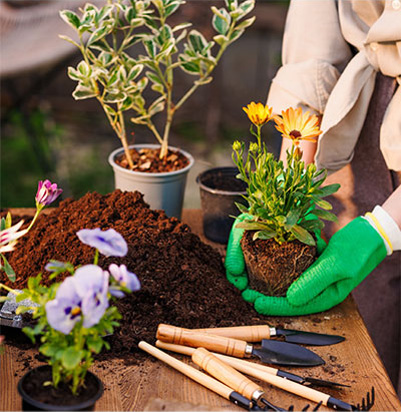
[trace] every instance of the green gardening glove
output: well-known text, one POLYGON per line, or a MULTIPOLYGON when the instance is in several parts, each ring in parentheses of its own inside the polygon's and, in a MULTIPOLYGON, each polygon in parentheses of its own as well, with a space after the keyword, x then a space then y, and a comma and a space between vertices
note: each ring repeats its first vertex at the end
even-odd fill
MULTIPOLYGON (((355 219, 333 236, 328 245, 321 253, 319 257, 312 266, 303 273, 300 278, 291 285, 285 297, 269 297, 251 289, 247 289, 245 284, 242 295, 245 300, 254 304, 256 310, 261 314, 285 316, 302 315, 320 312, 329 309, 343 301, 348 295, 386 256, 387 252, 381 237, 365 219, 360 217, 355 219)), ((230 238, 234 240, 228 245, 226 264, 227 278, 235 285, 244 283, 239 278, 246 276, 244 264, 242 262, 243 274, 237 274, 239 268, 240 254, 242 255, 240 244, 235 242, 238 235, 231 233, 230 238), (231 256, 236 256, 236 264, 231 256)), ((233 227, 232 232, 238 230, 233 227)))

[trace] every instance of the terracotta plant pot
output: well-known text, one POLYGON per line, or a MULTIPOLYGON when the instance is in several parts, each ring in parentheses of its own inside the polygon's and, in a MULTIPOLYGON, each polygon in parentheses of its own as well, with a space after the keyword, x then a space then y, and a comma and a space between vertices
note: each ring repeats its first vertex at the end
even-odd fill
POLYGON ((264 240, 258 239, 254 241, 252 238, 254 233, 253 231, 245 231, 241 240, 241 244, 247 271, 249 283, 249 287, 267 295, 279 297, 284 296, 289 287, 315 260, 317 255, 317 251, 315 246, 309 246, 297 240, 279 245, 274 239, 264 240))
MULTIPOLYGON (((149 204, 152 209, 160 210, 164 210, 169 217, 181 217, 187 175, 194 163, 193 157, 188 153, 180 149, 173 147, 169 147, 169 149, 180 152, 187 158, 189 162, 187 166, 177 171, 162 173, 149 173, 134 171, 122 167, 115 162, 116 158, 122 155, 124 151, 122 148, 117 149, 110 154, 108 160, 114 171, 115 181, 115 188, 124 191, 140 191, 144 196, 144 200, 149 204)), ((140 144, 129 146, 134 149, 138 150, 142 148, 158 148, 159 146, 155 144, 140 144)))
POLYGON ((26 411, 39 410, 68 411, 93 410, 96 402, 103 395, 103 385, 99 378, 91 372, 87 372, 85 379, 85 387, 77 397, 74 396, 66 385, 59 384, 59 388, 57 390, 51 386, 43 386, 44 382, 52 380, 52 373, 50 365, 42 365, 27 372, 20 380, 18 384, 18 391, 22 399, 22 410, 26 411))
POLYGON ((232 167, 218 167, 207 170, 198 175, 197 182, 200 188, 201 204, 203 215, 203 228, 205 236, 212 241, 224 244, 228 242, 229 235, 234 219, 232 216, 237 216, 239 211, 235 203, 245 203, 242 195, 246 194, 246 184, 242 181, 236 178, 239 169, 232 167))

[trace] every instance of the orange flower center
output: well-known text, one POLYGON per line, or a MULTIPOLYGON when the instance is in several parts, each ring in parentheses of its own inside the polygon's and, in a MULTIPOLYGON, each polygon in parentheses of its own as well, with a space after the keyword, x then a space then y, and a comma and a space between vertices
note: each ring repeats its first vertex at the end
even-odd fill
POLYGON ((297 130, 293 130, 289 133, 289 137, 290 135, 293 139, 297 139, 303 135, 297 130))

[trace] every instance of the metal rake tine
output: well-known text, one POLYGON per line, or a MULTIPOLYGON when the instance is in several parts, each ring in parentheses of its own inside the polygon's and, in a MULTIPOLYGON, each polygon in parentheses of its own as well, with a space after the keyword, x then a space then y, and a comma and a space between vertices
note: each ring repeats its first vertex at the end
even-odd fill
POLYGON ((374 405, 375 399, 375 390, 373 386, 372 387, 371 392, 367 392, 366 399, 366 404, 365 402, 365 398, 362 398, 362 402, 360 406, 359 402, 356 407, 356 410, 361 411, 369 411, 372 407, 374 405))
POLYGON ((282 408, 275 405, 271 403, 267 400, 264 398, 260 398, 261 402, 269 409, 265 409, 265 410, 269 410, 270 409, 275 411, 284 412, 288 411, 291 412, 294 410, 294 406, 292 405, 287 409, 282 408))
MULTIPOLYGON (((320 401, 312 410, 312 412, 317 411, 320 407, 322 405, 322 401, 320 401)), ((310 405, 308 404, 301 410, 304 412, 308 411, 310 405)))

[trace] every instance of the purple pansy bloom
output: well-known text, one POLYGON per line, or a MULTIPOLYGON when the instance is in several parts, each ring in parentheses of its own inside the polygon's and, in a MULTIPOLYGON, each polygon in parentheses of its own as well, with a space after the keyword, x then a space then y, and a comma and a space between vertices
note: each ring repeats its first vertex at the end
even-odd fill
POLYGON ((46 206, 52 203, 62 193, 62 189, 58 188, 56 183, 52 183, 47 179, 43 181, 39 181, 37 193, 35 198, 37 207, 39 206, 46 206))
POLYGON ((82 312, 84 316, 83 326, 88 328, 98 323, 102 317, 109 304, 107 296, 108 291, 109 275, 108 271, 103 271, 98 265, 86 265, 77 269, 73 277, 75 282, 77 293, 82 299, 82 312))
MULTIPOLYGON (((109 272, 120 285, 126 288, 132 292, 140 289, 140 282, 137 276, 133 273, 128 271, 125 265, 118 266, 115 264, 111 264, 109 267, 109 272)), ((112 295, 119 298, 126 296, 122 291, 115 288, 112 285, 109 290, 112 295)))
POLYGON ((57 291, 55 299, 46 303, 46 313, 48 322, 52 328, 65 334, 69 334, 77 322, 81 319, 82 313, 82 298, 77 294, 75 282, 73 277, 68 277, 63 282, 57 291))
POLYGON ((113 256, 122 257, 126 255, 128 250, 127 244, 123 237, 117 232, 113 229, 109 229, 103 232, 99 227, 95 229, 83 229, 77 232, 77 236, 83 243, 95 248, 102 254, 106 256, 113 256))
POLYGON ((48 322, 52 328, 66 334, 70 333, 76 323, 83 317, 83 326, 88 328, 98 323, 104 314, 109 305, 107 297, 108 287, 109 273, 102 270, 99 266, 93 265, 86 265, 81 267, 75 272, 74 276, 66 278, 57 291, 55 299, 46 303, 46 313, 48 322))

